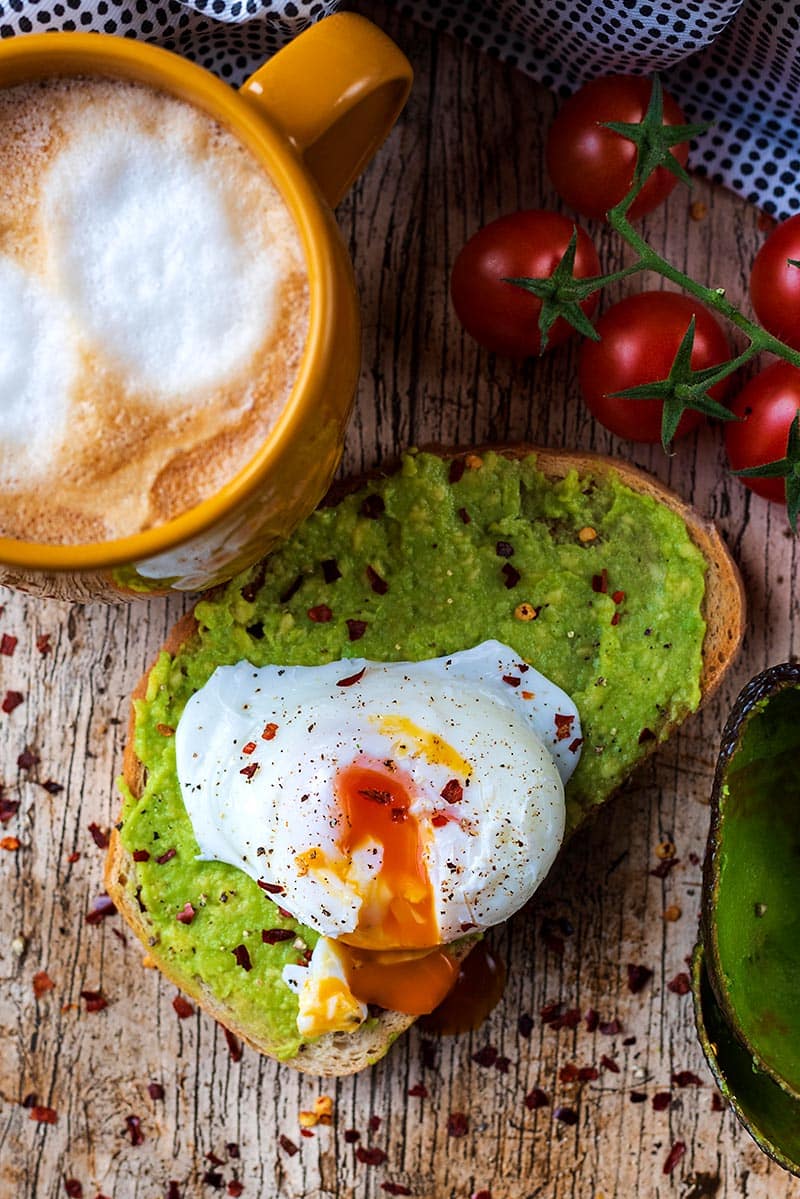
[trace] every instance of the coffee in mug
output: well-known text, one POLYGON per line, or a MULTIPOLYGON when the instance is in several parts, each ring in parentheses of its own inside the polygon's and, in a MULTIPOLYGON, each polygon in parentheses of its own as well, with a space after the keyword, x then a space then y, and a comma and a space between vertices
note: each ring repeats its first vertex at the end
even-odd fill
POLYGON ((277 189, 254 156, 227 130, 196 106, 144 84, 93 76, 53 79, 0 89, 0 535, 31 541, 74 544, 118 538, 164 523, 213 494, 255 455, 283 410, 298 371, 309 325, 308 277, 298 230, 277 189))

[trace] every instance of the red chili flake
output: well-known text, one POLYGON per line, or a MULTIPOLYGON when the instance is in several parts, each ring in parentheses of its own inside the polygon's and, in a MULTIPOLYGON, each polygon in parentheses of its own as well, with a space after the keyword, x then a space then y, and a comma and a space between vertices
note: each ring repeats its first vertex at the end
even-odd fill
POLYGON ((270 741, 274 739, 279 727, 275 722, 270 722, 265 725, 263 732, 262 730, 261 739, 266 741, 270 741))
POLYGON ((504 577, 506 589, 513 589, 521 580, 521 573, 509 562, 505 562, 502 568, 502 573, 504 577))
POLYGON ((530 1014, 524 1012, 518 1019, 517 1025, 519 1035, 525 1039, 529 1039, 531 1035, 534 1026, 534 1022, 530 1014))
POLYGON ((385 503, 382 497, 374 492, 365 497, 360 506, 360 514, 369 519, 377 519, 381 517, 385 510, 385 503))
POLYGON ((390 792, 379 788, 360 788, 358 794, 371 801, 379 804, 385 806, 391 802, 392 797, 390 792))
POLYGON ((187 901, 181 911, 177 913, 176 918, 178 922, 187 925, 191 924, 196 914, 190 902, 187 901))
POLYGON ((681 1088, 688 1086, 702 1086, 703 1082, 696 1074, 690 1071, 680 1071, 671 1075, 671 1082, 681 1088))
POLYGON ((132 855, 134 862, 145 862, 149 860, 151 855, 149 851, 145 849, 134 850, 132 855))
POLYGON ((352 642, 361 639, 364 635, 368 626, 366 621, 354 619, 349 619, 345 622, 347 626, 349 639, 352 642))
POLYGON ((180 1185, 176 1180, 171 1180, 169 1183, 166 1199, 181 1199, 180 1185))
POLYGON ((103 919, 116 913, 116 908, 112 899, 106 894, 102 894, 93 900, 89 911, 85 917, 85 923, 91 925, 99 925, 103 919))
POLYGON ((240 1151, 238 1143, 234 1142, 226 1143, 226 1150, 230 1158, 235 1159, 240 1159, 240 1151))
POLYGON ((18 811, 19 807, 19 801, 10 799, 0 794, 0 823, 6 823, 14 817, 18 811))
POLYGON ((418 1083, 408 1089, 407 1093, 409 1097, 415 1097, 423 1099, 428 1097, 429 1093, 427 1088, 423 1083, 418 1083))
POLYGON ((482 1190, 478 1192, 473 1192, 469 1199, 492 1199, 491 1193, 487 1190, 482 1190))
POLYGON ((518 676, 507 675, 502 676, 502 681, 508 685, 512 687, 519 687, 521 680, 518 676))
POLYGON ((615 612, 612 616, 610 623, 612 626, 616 626, 620 623, 621 617, 620 612, 615 612))
POLYGON ((372 1147, 366 1148, 360 1145, 356 1150, 356 1157, 358 1161, 365 1165, 376 1166, 382 1165, 387 1159, 387 1154, 381 1149, 377 1147, 372 1147))
POLYGON ((235 1179, 228 1182, 227 1191, 228 1195, 234 1199, 238 1199, 243 1194, 244 1188, 244 1184, 235 1179))
POLYGON ((341 578, 342 574, 335 559, 322 560, 321 566, 322 566, 323 577, 326 584, 330 584, 341 578))
POLYGON ((50 795, 57 795, 64 791, 64 786, 51 779, 48 779, 40 784, 50 795))
POLYGON ((253 753, 257 747, 255 742, 249 740, 242 748, 242 755, 249 755, 253 753))
POLYGON ((630 1101, 635 1104, 641 1103, 645 1102, 647 1097, 646 1093, 637 1091, 630 1091, 630 1101))
POLYGON ((652 1106, 655 1111, 660 1112, 665 1110, 669 1107, 671 1100, 671 1096, 670 1092, 657 1092, 652 1099, 652 1106))
POLYGON ((83 1199, 83 1188, 81 1182, 76 1179, 64 1179, 64 1185, 66 1194, 72 1199, 83 1199))
POLYGON ((391 816, 392 822, 397 823, 403 822, 407 819, 408 815, 407 809, 400 807, 393 807, 391 811, 391 816))
POLYGON ((514 548, 508 541, 501 540, 496 543, 496 555, 506 559, 511 558, 514 554, 514 548))
POLYGON ((383 595, 387 593, 389 589, 389 585, 387 581, 383 579, 371 565, 367 565, 366 570, 366 574, 371 587, 374 592, 379 595, 383 595))
POLYGON ((463 524, 468 525, 471 523, 471 518, 466 508, 463 507, 458 510, 458 514, 463 524))
POLYGON ((603 594, 607 593, 608 585, 608 573, 606 568, 603 568, 601 573, 593 575, 591 584, 593 592, 603 594))
POLYGON ((652 977, 653 971, 645 966, 628 963, 626 968, 627 972, 627 983, 629 991, 634 994, 640 993, 647 983, 652 977))
MULTIPOLYGON (((304 582, 304 576, 300 573, 279 596, 279 602, 286 605, 293 598, 304 582)), ((264 581, 264 575, 259 579, 255 579, 249 584, 242 588, 242 595, 249 603, 254 600, 258 590, 264 581)))
POLYGON ((616 590, 612 595, 612 599, 615 604, 618 605, 624 602, 626 595, 625 591, 621 590, 616 590))
POLYGON ((558 1002, 554 1001, 545 1005, 541 1008, 539 1013, 540 1017, 545 1024, 551 1023, 559 1016, 562 1005, 558 1002))
POLYGON ((452 804, 456 804, 462 801, 463 797, 463 788, 460 782, 456 779, 451 779, 445 785, 440 794, 445 801, 452 804))
POLYGON ((96 1012, 103 1010, 108 1006, 108 1001, 103 995, 101 991, 82 990, 80 993, 81 998, 85 1001, 87 1013, 96 1012))
POLYGON ((616 1017, 610 1021, 599 1023, 599 1030, 602 1035, 614 1036, 619 1034, 622 1030, 622 1024, 616 1017))
POLYGON ((165 1096, 164 1086, 156 1082, 150 1082, 148 1085, 148 1093, 150 1097, 154 1102, 163 1100, 165 1096))
POLYGON ((14 690, 7 690, 4 698, 0 707, 4 713, 10 714, 13 710, 24 702, 24 697, 22 693, 14 690))
POLYGON ((554 716, 554 721, 556 728, 556 739, 559 741, 569 738, 572 734, 572 728, 575 719, 574 715, 569 715, 557 713, 554 716))
POLYGON ((450 463, 448 477, 451 484, 459 482, 463 476, 466 468, 465 458, 453 458, 450 463))
POLYGON ((714 1091, 711 1098, 711 1110, 717 1112, 721 1112, 725 1110, 725 1105, 722 1097, 718 1091, 714 1091))
POLYGON ((436 813, 431 820, 431 824, 436 828, 441 828, 447 825, 449 822, 448 815, 441 813, 436 813))
POLYGON ((262 880, 257 880, 257 885, 263 890, 271 894, 284 894, 284 887, 276 884, 272 884, 262 880))
POLYGON ((622 1042, 623 1046, 630 1046, 636 1043, 636 1035, 624 1038, 622 1042))
POLYGON ((33 976, 32 983, 35 998, 39 999, 44 994, 54 988, 55 984, 49 976, 46 971, 39 971, 33 976))
POLYGON ((18 837, 14 836, 5 836, 0 839, 0 847, 4 850, 12 852, 18 850, 20 847, 21 843, 18 837))
POLYGON ((383 1119, 377 1115, 371 1115, 368 1120, 368 1129, 371 1131, 377 1131, 380 1127, 383 1119))
POLYGON ((141 1129, 141 1121, 139 1117, 134 1115, 128 1115, 126 1119, 127 1130, 130 1136, 131 1144, 133 1146, 141 1145, 145 1139, 141 1129))
POLYGON ((172 847, 156 858, 156 862, 160 865, 165 864, 173 859, 177 854, 177 848, 172 847))
POLYGON ((58 1114, 55 1109, 45 1106, 35 1104, 30 1107, 30 1119, 39 1123, 54 1124, 58 1122, 58 1114))
POLYGON ((337 681, 337 686, 344 687, 348 687, 356 684, 361 681, 365 673, 365 666, 360 671, 350 676, 344 678, 337 681))
POLYGON ((210 1151, 205 1154, 205 1159, 210 1162, 211 1166, 220 1166, 224 1164, 224 1160, 219 1157, 212 1151, 210 1151))
POLYGON ((195 1010, 193 1005, 183 996, 179 994, 172 999, 172 1005, 179 1019, 186 1019, 192 1016, 195 1010))
POLYGON ((222 1174, 213 1170, 207 1170, 202 1177, 202 1182, 216 1190, 221 1190, 224 1184, 224 1180, 222 1174))
MULTIPOLYGON (((235 1063, 241 1060, 243 1053, 243 1048, 242 1044, 228 1028, 222 1026, 228 1049, 231 1060, 235 1063)), ((228 1150, 230 1156, 239 1156, 237 1146, 237 1153, 233 1155, 229 1145, 228 1150)))
POLYGON ((257 772, 259 768, 259 762, 252 762, 240 770, 239 773, 244 776, 249 780, 251 780, 257 772))
POLYGON ((488 1044, 472 1055, 472 1060, 482 1067, 488 1068, 494 1065, 498 1056, 498 1050, 493 1046, 488 1044))
POLYGON ((36 636, 36 647, 40 654, 45 655, 52 651, 51 638, 51 634, 47 633, 36 636))
POLYGON ((638 739, 638 744, 644 744, 656 739, 656 735, 654 731, 647 727, 644 727, 640 733, 638 739))
POLYGON ((688 994, 691 989, 691 984, 689 976, 686 972, 679 972, 667 985, 667 989, 671 992, 682 996, 688 994))
POLYGON ((66 861, 71 864, 75 863, 80 859, 81 855, 79 851, 74 851, 67 856, 66 861))
POLYGON ((307 612, 308 618, 315 623, 327 623, 331 621, 333 614, 331 608, 327 605, 321 604, 309 608, 307 612))
POLYGON ((576 1081, 579 1076, 579 1071, 577 1066, 573 1063, 568 1063, 559 1070, 559 1080, 563 1083, 568 1083, 576 1081))
POLYGON ((13 655, 18 642, 18 638, 9 634, 4 633, 0 639, 0 654, 11 657, 13 655))
POLYGON ((460 1112, 453 1112, 448 1116, 447 1125, 447 1132, 450 1137, 461 1137, 467 1134, 469 1127, 469 1118, 467 1114, 460 1112))
POLYGON ((293 919, 293 914, 287 910, 276 904, 279 915, 285 919, 293 919))
POLYGON ((384 1181, 381 1185, 381 1189, 391 1195, 396 1196, 408 1196, 412 1195, 412 1191, 407 1187, 401 1184, 388 1181, 384 1181))
POLYGON ((700 865, 700 857, 696 853, 692 852, 688 856, 689 862, 694 866, 700 865))
POLYGON ((583 1017, 587 1032, 593 1032, 597 1029, 599 1022, 599 1014, 595 1009, 591 1008, 586 1011, 583 1017))
POLYGON ((603 1054, 600 1059, 601 1066, 613 1073, 618 1074, 620 1070, 618 1063, 607 1055, 603 1054))
POLYGON ((262 929, 262 942, 266 944, 272 945, 294 939, 296 934, 292 929, 274 928, 272 929, 262 929))
POLYGON ((108 833, 101 828, 96 822, 92 822, 88 825, 88 829, 93 840, 98 848, 103 849, 108 848, 109 842, 109 838, 108 833))
POLYGON ((30 770, 40 763, 40 756, 27 746, 24 751, 17 756, 17 765, 19 769, 26 770, 30 770))
POLYGON ((576 1125, 578 1121, 578 1114, 570 1107, 559 1106, 554 1109, 553 1118, 571 1126, 576 1125))
POLYGON ((663 880, 668 876, 673 868, 679 864, 680 859, 674 858, 663 859, 649 872, 652 876, 663 880))
POLYGON ((232 952, 236 960, 237 964, 248 973, 252 968, 252 964, 248 950, 243 944, 239 944, 232 952))
POLYGON ((506 1074, 509 1072, 510 1064, 510 1059, 506 1056, 498 1055, 498 1056, 494 1064, 496 1070, 502 1074, 506 1074))
POLYGON ((360 1141, 360 1133, 354 1129, 348 1129, 343 1132, 344 1141, 351 1144, 360 1141))
POLYGON ((677 1141, 673 1145, 666 1158, 663 1167, 663 1175, 671 1175, 675 1167, 684 1155, 686 1151, 686 1147, 685 1143, 681 1141, 677 1141))

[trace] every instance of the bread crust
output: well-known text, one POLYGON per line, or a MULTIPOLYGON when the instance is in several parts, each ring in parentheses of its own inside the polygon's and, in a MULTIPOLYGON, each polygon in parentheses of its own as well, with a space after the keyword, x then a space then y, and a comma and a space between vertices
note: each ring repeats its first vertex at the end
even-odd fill
MULTIPOLYGON (((493 451, 514 459, 535 453, 538 467, 549 479, 558 480, 573 470, 601 477, 613 472, 633 490, 665 505, 682 519, 706 563, 706 586, 702 608, 707 627, 702 650, 701 705, 713 694, 736 655, 744 634, 745 602, 740 574, 723 540, 712 521, 699 515, 689 504, 646 472, 625 462, 590 453, 553 450, 521 443, 513 446, 489 445, 465 448, 423 447, 445 459, 493 451)), ((414 1017, 402 1013, 385 1011, 370 1026, 353 1033, 331 1033, 303 1046, 299 1053, 284 1063, 304 1072, 320 1076, 338 1076, 358 1072, 382 1058, 394 1040, 414 1022, 414 1017)), ((128 881, 136 876, 136 865, 115 829, 112 833, 105 868, 105 883, 109 895, 134 932, 147 945, 155 930, 132 900, 128 881)), ((258 1030, 239 1025, 233 1012, 198 979, 188 986, 155 951, 149 951, 163 973, 196 1000, 214 1018, 257 1051, 270 1055, 270 1048, 260 1039, 258 1030)), ((149 670, 133 690, 122 776, 134 797, 141 795, 145 784, 145 768, 134 752, 134 701, 146 697, 149 670)), ((324 503, 334 504, 372 479, 392 474, 399 463, 335 484, 324 503)), ((174 656, 197 632, 197 622, 191 612, 175 624, 162 649, 174 656)), ((453 948, 463 959, 470 946, 453 948)), ((663 729, 666 736, 674 732, 674 722, 663 729)), ((652 752, 660 744, 654 741, 647 752, 652 752)))

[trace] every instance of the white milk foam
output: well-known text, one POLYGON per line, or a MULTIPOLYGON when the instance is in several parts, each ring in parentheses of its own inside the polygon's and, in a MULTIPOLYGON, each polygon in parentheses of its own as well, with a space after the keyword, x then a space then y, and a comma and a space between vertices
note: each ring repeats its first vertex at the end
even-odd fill
POLYGON ((163 522, 214 492, 251 458, 280 414, 298 370, 308 326, 308 286, 302 247, 290 214, 261 166, 235 138, 194 106, 140 84, 80 78, 0 89, 0 534, 63 543, 120 536, 163 522))

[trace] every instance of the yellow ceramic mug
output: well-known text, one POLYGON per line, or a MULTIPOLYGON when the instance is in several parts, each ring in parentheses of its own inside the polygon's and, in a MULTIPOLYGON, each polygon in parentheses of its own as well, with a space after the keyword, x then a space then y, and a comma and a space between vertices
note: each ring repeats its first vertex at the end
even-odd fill
POLYGON ((39 594, 71 599, 119 598, 174 590, 198 590, 228 579, 274 547, 312 510, 327 489, 339 460, 360 367, 360 323, 351 266, 331 212, 389 132, 407 97, 413 75, 406 57, 380 30, 360 16, 340 13, 308 29, 251 76, 237 93, 205 70, 176 55, 141 42, 99 34, 54 33, 19 37, 0 43, 0 88, 52 76, 99 75, 143 82, 191 102, 231 130, 259 160, 279 190, 299 229, 307 264, 310 296, 309 332, 298 375, 280 419, 255 457, 218 492, 166 524, 119 540, 63 547, 0 537, 0 582, 39 594))

